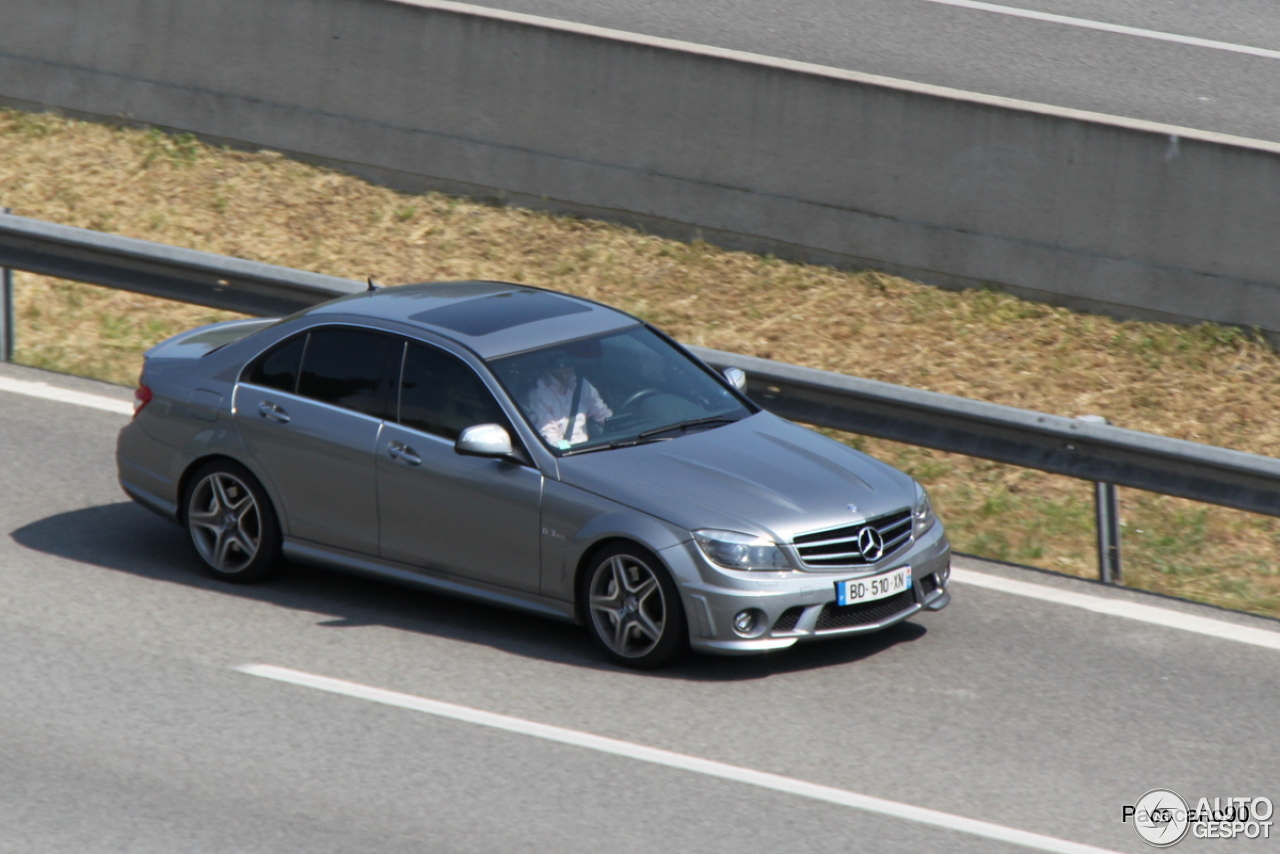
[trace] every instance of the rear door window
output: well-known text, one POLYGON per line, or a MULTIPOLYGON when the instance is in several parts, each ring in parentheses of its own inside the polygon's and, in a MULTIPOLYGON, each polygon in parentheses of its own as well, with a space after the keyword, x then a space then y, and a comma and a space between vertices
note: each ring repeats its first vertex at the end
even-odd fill
POLYGON ((390 389, 398 370, 403 349, 402 340, 390 335, 370 330, 342 327, 314 329, 310 334, 303 359, 297 394, 319 401, 380 418, 389 417, 388 404, 390 389))

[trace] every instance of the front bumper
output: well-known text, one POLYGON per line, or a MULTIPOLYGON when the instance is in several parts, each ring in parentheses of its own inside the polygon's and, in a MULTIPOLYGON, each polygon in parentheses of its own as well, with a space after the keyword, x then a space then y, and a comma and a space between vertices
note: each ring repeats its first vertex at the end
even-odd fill
POLYGON ((798 642, 876 632, 900 622, 924 610, 937 611, 949 604, 950 547, 941 524, 936 524, 902 552, 870 568, 856 570, 765 572, 728 570, 710 563, 691 541, 660 552, 679 584, 690 629, 690 643, 694 650, 722 654, 748 654, 790 647, 798 642), (912 588, 889 598, 842 607, 836 605, 836 582, 881 574, 903 566, 912 567, 912 588), (734 616, 747 609, 756 611, 755 626, 745 635, 734 629, 734 616))

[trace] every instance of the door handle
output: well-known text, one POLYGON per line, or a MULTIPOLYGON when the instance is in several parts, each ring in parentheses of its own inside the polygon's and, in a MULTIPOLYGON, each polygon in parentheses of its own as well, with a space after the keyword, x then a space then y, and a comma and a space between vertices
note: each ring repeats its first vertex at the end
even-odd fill
POLYGON ((392 458, 414 466, 421 464, 421 459, 413 449, 403 443, 397 442, 390 442, 387 449, 388 455, 392 458))
POLYGON ((269 401, 261 401, 257 407, 258 412, 261 417, 280 423, 286 423, 291 419, 285 410, 277 405, 269 401))

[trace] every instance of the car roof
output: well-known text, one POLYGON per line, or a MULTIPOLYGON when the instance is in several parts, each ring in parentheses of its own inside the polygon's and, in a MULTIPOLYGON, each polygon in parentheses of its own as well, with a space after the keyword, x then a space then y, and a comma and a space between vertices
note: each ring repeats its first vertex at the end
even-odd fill
POLYGON ((304 315, 318 319, 328 315, 352 315, 387 320, 420 327, 456 340, 486 359, 634 326, 641 322, 631 315, 585 299, 530 286, 492 281, 460 281, 423 283, 383 288, 342 297, 307 310, 304 315))

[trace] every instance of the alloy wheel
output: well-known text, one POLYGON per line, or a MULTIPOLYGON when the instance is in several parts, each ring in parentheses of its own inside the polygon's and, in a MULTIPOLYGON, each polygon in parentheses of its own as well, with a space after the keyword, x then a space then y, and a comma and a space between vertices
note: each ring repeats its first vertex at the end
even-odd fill
POLYGON ((653 569, 633 555, 618 554, 610 557, 597 566, 590 583, 588 607, 598 637, 616 654, 625 658, 640 658, 653 651, 662 639, 667 617, 667 608, 663 589, 653 569))
POLYGON ((216 471, 202 478, 192 491, 187 514, 188 528, 199 555, 213 570, 221 574, 232 575, 242 571, 251 564, 258 553, 262 542, 262 521, 261 512, 251 490, 237 477, 224 471, 216 471))

